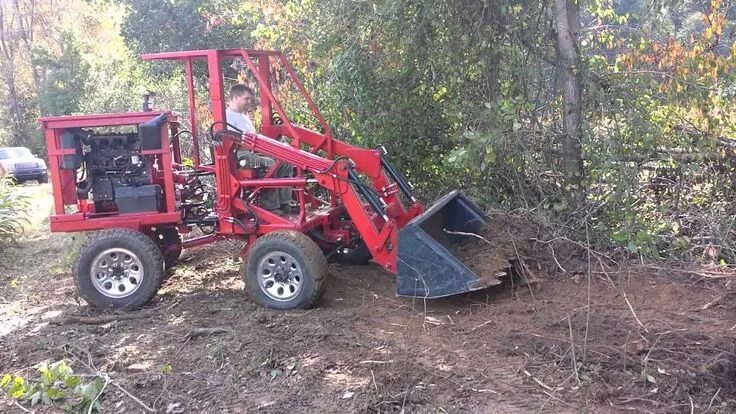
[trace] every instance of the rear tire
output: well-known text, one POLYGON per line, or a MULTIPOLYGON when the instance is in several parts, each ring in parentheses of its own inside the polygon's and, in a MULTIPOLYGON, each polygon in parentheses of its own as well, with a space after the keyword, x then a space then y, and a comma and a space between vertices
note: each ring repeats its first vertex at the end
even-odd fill
POLYGON ((246 289, 255 302, 266 307, 284 310, 312 307, 322 294, 328 274, 327 261, 319 246, 306 235, 295 231, 274 231, 259 238, 251 248, 241 270, 246 289))
POLYGON ((81 297, 92 306, 97 308, 136 309, 146 305, 156 294, 163 280, 164 274, 164 259, 158 246, 145 234, 130 229, 112 229, 97 232, 88 237, 81 249, 81 254, 75 265, 75 282, 81 297))

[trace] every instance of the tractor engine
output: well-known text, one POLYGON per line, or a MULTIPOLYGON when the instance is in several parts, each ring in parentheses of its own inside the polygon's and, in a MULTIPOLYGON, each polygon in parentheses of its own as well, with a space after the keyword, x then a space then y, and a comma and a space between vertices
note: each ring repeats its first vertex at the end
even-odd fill
POLYGON ((138 133, 98 133, 86 130, 66 131, 62 138, 63 147, 76 147, 76 154, 64 158, 62 168, 78 170, 77 195, 78 200, 92 200, 95 213, 119 212, 123 213, 155 212, 160 210, 162 194, 161 187, 153 182, 152 177, 153 167, 149 159, 141 154, 141 144, 138 133))

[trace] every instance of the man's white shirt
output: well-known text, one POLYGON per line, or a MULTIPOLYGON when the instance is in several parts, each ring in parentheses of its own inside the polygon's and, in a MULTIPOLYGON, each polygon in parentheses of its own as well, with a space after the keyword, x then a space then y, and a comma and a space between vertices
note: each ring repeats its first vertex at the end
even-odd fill
MULTIPOLYGON (((233 111, 229 108, 226 108, 226 119, 227 123, 233 126, 238 129, 244 133, 255 133, 256 130, 248 115, 241 113, 233 111)), ((228 125, 228 129, 233 130, 233 128, 228 125)))

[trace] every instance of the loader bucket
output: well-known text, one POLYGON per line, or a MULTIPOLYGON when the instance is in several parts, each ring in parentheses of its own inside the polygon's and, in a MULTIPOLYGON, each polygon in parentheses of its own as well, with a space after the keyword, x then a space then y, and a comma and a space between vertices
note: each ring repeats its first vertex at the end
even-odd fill
POLYGON ((458 247, 470 241, 473 236, 451 233, 479 233, 486 225, 486 215, 472 202, 456 190, 445 196, 419 216, 406 225, 398 234, 398 260, 397 295, 428 298, 435 298, 453 295, 476 290, 502 283, 497 278, 498 274, 484 275, 477 275, 467 266, 456 257, 455 253, 458 247))

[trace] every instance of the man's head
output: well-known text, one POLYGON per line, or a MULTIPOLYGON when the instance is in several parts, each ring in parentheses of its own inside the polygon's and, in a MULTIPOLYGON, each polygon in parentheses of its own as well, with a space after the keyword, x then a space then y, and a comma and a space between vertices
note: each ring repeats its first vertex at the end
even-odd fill
POLYGON ((247 86, 242 84, 237 84, 232 86, 230 90, 230 108, 235 111, 243 113, 252 107, 254 99, 254 94, 252 90, 247 86))

